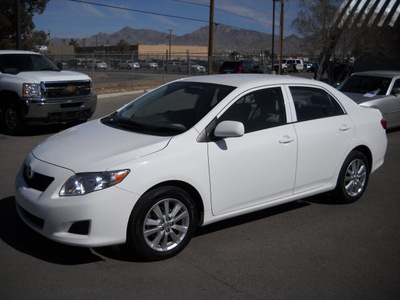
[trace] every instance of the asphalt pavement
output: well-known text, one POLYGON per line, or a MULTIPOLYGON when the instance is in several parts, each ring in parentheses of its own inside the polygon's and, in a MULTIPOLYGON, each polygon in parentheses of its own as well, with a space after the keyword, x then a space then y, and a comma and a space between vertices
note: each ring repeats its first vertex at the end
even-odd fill
MULTIPOLYGON (((15 211, 14 194, 14 179, 25 157, 34 146, 49 136, 66 128, 62 126, 36 128, 24 136, 15 137, 0 134, 0 156, 2 169, 0 175, 0 299, 238 299, 400 299, 400 130, 388 133, 388 148, 385 164, 371 176, 368 188, 359 202, 347 205, 334 204, 326 194, 287 204, 200 228, 186 249, 176 257, 161 262, 144 262, 130 254, 125 247, 84 248, 72 247, 50 241, 30 230, 19 219, 15 211)), ((140 94, 125 94, 100 96, 95 118, 107 115, 140 94)), ((83 150, 81 155, 91 155, 83 150)))

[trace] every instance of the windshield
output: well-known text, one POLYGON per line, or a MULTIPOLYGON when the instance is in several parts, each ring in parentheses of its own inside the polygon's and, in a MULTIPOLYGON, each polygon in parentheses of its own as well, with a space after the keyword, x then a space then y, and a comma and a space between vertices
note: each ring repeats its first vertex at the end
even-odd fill
POLYGON ((173 82, 149 93, 132 102, 121 110, 107 117, 102 119, 103 123, 110 126, 147 134, 168 136, 175 135, 184 132, 192 127, 212 109, 217 104, 232 91, 235 87, 205 83, 189 82, 173 82))
POLYGON ((28 54, 4 54, 0 56, 0 68, 1 72, 6 73, 6 72, 11 73, 17 73, 27 71, 42 71, 46 70, 55 71, 59 71, 59 69, 49 60, 44 56, 42 55, 28 54))
POLYGON ((340 85, 338 87, 339 90, 343 92, 355 93, 359 93, 364 94, 369 93, 377 95, 385 95, 388 89, 392 79, 388 78, 375 76, 370 76, 354 75, 351 76, 340 85))

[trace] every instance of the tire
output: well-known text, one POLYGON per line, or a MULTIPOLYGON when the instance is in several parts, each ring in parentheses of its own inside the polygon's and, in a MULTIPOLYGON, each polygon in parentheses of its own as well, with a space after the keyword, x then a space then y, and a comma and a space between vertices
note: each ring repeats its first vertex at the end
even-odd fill
POLYGON ((10 101, 10 102, 5 103, 1 110, 1 118, 2 126, 5 132, 12 135, 17 135, 21 134, 24 130, 25 126, 20 110, 16 103, 10 101))
POLYGON ((195 230, 197 213, 192 200, 188 194, 182 189, 175 187, 160 187, 145 193, 139 200, 132 211, 128 226, 127 237, 128 246, 144 259, 152 261, 166 259, 176 255, 186 247, 190 240, 195 230))
POLYGON ((341 169, 335 191, 336 196, 339 202, 344 203, 351 203, 356 201, 362 196, 366 189, 369 179, 370 169, 368 161, 365 155, 358 151, 352 151, 346 159, 341 169))

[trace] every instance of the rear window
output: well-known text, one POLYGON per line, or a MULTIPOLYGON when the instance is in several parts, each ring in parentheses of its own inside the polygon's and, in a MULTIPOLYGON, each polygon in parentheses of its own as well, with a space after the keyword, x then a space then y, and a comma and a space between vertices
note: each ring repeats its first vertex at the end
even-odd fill
POLYGON ((372 76, 356 75, 352 75, 339 86, 338 89, 343 92, 356 93, 361 93, 363 94, 368 93, 372 93, 378 95, 385 95, 388 89, 391 82, 391 78, 372 76))

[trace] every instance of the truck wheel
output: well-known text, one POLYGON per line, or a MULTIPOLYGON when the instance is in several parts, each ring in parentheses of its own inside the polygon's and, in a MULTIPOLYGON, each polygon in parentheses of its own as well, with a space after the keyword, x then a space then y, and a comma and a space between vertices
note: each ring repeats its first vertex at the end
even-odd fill
POLYGON ((16 104, 17 103, 12 102, 8 102, 2 107, 1 114, 1 120, 3 128, 4 129, 6 133, 13 135, 17 135, 22 133, 24 129, 25 125, 19 109, 16 104))

